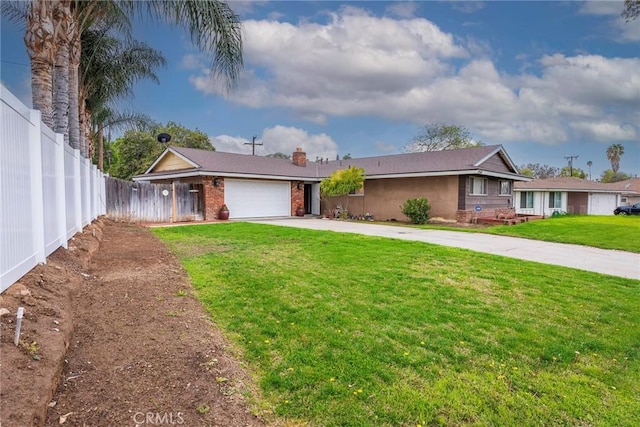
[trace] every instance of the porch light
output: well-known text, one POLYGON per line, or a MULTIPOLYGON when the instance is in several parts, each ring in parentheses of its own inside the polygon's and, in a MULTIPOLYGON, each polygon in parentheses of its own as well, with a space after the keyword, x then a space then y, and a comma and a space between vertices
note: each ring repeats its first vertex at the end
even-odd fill
POLYGON ((304 187, 304 183, 302 182, 298 182, 297 187, 298 190, 302 190, 304 187))
POLYGON ((220 182, 220 178, 216 177, 215 179, 214 177, 213 183, 215 187, 218 187, 219 186, 221 181, 220 182))

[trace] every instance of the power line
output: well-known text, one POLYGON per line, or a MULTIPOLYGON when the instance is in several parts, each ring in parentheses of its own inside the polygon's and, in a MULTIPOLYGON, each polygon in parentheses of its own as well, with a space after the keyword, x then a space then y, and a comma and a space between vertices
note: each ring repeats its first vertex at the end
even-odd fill
POLYGON ((254 135, 251 142, 244 143, 244 145, 252 145, 252 155, 256 156, 255 155, 255 147, 256 145, 261 146, 264 144, 262 142, 257 144, 256 140, 257 136, 254 135))
POLYGON ((570 171, 570 177, 573 177, 573 159, 576 159, 580 156, 576 155, 574 156, 565 156, 564 158, 568 160, 568 163, 570 171))
POLYGON ((24 66, 26 67, 30 67, 30 64, 26 64, 12 61, 4 60, 0 60, 1 63, 5 63, 8 64, 24 66))

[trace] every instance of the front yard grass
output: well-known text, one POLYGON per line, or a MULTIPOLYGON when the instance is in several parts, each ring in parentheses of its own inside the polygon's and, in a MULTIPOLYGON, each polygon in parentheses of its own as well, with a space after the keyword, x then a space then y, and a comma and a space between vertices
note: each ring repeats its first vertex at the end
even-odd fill
POLYGON ((221 329, 237 347, 262 389, 264 415, 290 424, 305 423, 327 426, 509 425, 638 425, 640 390, 640 281, 631 280, 422 243, 247 223, 234 223, 154 229, 185 265, 199 297, 221 329))
POLYGON ((546 241, 583 245, 607 249, 614 249, 631 252, 640 253, 640 217, 628 216, 608 216, 566 215, 523 223, 513 226, 503 226, 491 227, 481 230, 487 233, 529 238, 546 241))

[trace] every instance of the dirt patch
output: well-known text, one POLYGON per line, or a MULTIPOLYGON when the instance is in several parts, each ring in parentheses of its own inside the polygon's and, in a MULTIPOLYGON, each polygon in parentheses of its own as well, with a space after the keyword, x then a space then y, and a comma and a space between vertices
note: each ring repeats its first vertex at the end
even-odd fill
POLYGON ((250 397, 256 395, 250 379, 200 303, 192 295, 192 289, 185 272, 175 258, 147 229, 99 219, 70 242, 69 250, 57 250, 48 260, 47 265, 38 266, 1 296, 0 305, 12 312, 1 319, 0 360, 0 424, 4 427, 37 425, 94 426, 177 425, 194 426, 256 426, 264 424, 250 410, 250 397), (17 306, 25 307, 20 346, 13 346, 17 306))

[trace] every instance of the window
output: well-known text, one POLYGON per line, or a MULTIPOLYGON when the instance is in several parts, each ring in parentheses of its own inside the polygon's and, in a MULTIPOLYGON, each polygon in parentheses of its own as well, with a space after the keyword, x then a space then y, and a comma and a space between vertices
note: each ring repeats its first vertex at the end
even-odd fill
POLYGON ((523 209, 532 209, 533 207, 533 192, 521 192, 520 201, 520 208, 523 209))
POLYGON ((549 195, 549 208, 554 208, 558 209, 561 208, 562 201, 561 192, 550 192, 549 195))
POLYGON ((499 192, 500 195, 511 195, 511 181, 500 181, 500 185, 499 192))
POLYGON ((364 194, 364 182, 363 182, 361 187, 356 191, 352 191, 348 194, 351 196, 355 195, 356 196, 363 196, 364 194))
POLYGON ((487 195, 487 178, 470 177, 470 194, 475 195, 487 195))

